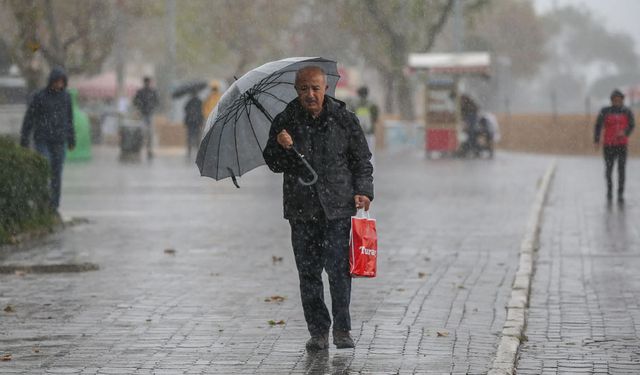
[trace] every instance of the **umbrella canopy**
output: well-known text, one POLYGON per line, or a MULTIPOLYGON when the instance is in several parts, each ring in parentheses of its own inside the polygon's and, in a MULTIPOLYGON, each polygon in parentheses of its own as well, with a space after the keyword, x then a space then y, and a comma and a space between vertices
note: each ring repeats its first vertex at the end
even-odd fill
POLYGON ((288 103, 298 96, 294 87, 296 72, 303 67, 317 66, 323 69, 327 76, 327 95, 334 96, 337 83, 340 77, 337 70, 337 62, 319 57, 294 57, 267 63, 250 71, 235 81, 222 96, 220 100, 208 118, 207 123, 196 161, 202 175, 218 180, 231 177, 239 176, 265 163, 261 152, 266 145, 272 120, 278 113, 282 112, 288 103))
POLYGON ((202 90, 208 86, 207 81, 198 80, 186 82, 177 86, 172 92, 172 98, 178 98, 184 95, 192 93, 196 93, 202 90))

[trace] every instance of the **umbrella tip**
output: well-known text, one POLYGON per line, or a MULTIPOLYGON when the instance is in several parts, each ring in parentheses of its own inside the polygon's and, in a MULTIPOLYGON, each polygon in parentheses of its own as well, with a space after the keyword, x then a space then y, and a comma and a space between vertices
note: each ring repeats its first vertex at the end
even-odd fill
POLYGON ((240 188, 239 184, 238 183, 235 175, 232 169, 228 167, 227 168, 227 169, 229 172, 230 173, 233 184, 238 188, 240 188))

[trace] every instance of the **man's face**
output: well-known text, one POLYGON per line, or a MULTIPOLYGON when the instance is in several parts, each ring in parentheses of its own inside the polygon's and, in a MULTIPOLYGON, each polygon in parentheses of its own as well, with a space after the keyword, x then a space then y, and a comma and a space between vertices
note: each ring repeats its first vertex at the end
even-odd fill
POLYGON ((615 107, 622 107, 624 103, 624 98, 620 96, 615 96, 611 98, 612 105, 615 107))
POLYGON ((64 80, 61 78, 52 82, 52 89, 56 91, 61 91, 64 89, 65 85, 64 80))
POLYGON ((303 108, 316 117, 322 110, 324 97, 327 87, 326 81, 323 74, 319 71, 309 69, 311 70, 304 70, 299 73, 295 86, 297 94, 303 108))

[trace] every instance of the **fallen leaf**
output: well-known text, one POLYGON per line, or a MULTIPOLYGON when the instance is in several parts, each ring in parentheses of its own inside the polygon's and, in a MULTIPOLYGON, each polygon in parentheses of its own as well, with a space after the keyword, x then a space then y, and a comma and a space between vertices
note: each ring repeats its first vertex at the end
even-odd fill
POLYGON ((274 326, 276 325, 276 321, 274 320, 269 320, 268 323, 270 326, 274 326))
POLYGON ((36 41, 31 40, 26 42, 27 47, 34 53, 40 49, 40 43, 36 41))
POLYGON ((449 336, 449 332, 447 331, 437 331, 437 337, 445 337, 449 336))
POLYGON ((15 311, 15 310, 12 305, 7 305, 4 309, 5 312, 10 313, 14 313, 15 311))
POLYGON ((397 288, 396 290, 400 292, 402 292, 406 290, 403 288, 397 288))
POLYGON ((282 262, 283 261, 283 257, 273 256, 272 257, 272 262, 275 264, 279 262, 282 262))
POLYGON ((12 355, 10 354, 2 354, 4 355, 0 356, 0 361, 8 361, 12 360, 12 355))
POLYGON ((146 319, 146 322, 150 322, 153 320, 151 319, 146 319))
POLYGON ((265 299, 265 302, 275 302, 280 303, 278 302, 282 302, 287 298, 278 295, 274 295, 274 296, 269 297, 265 299))
POLYGON ((419 278, 423 278, 427 276, 427 274, 423 272, 419 272, 418 275, 419 278))
POLYGON ((39 353, 40 351, 41 350, 37 347, 34 347, 33 350, 34 353, 39 353))
POLYGON ((16 270, 15 273, 16 276, 22 277, 26 275, 26 272, 20 270, 16 270))
POLYGON ((280 325, 284 325, 285 323, 285 321, 283 320, 276 321, 274 320, 269 320, 268 323, 271 326, 280 325))
POLYGON ((458 289, 465 289, 467 288, 463 285, 458 285, 458 289))
POLYGON ((285 321, 284 320, 280 320, 275 323, 278 325, 285 325, 285 321))
POLYGON ((177 250, 170 248, 168 248, 164 250, 164 253, 167 254, 171 255, 175 255, 176 251, 177 250))

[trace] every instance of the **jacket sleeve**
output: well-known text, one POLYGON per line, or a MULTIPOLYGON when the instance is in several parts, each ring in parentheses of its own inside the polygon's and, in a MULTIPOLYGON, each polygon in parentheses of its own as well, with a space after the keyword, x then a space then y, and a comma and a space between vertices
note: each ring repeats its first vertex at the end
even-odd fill
POLYGON ((605 109, 601 110, 596 121, 596 122, 594 130, 594 143, 599 143, 602 129, 604 122, 605 113, 604 115, 604 110, 605 109))
POLYGON ((69 94, 67 94, 67 104, 68 118, 68 122, 66 125, 66 139, 68 147, 75 147, 76 140, 75 137, 75 130, 73 122, 73 110, 71 98, 69 94))
POLYGON ((626 129, 625 134, 628 137, 632 133, 635 127, 635 121, 633 113, 631 110, 628 110, 628 125, 626 129))
POLYGON ((268 167, 275 173, 283 173, 297 174, 302 164, 296 155, 294 151, 285 149, 277 143, 277 134, 283 129, 285 129, 285 124, 286 120, 282 114, 279 114, 274 120, 271 126, 267 143, 265 148, 263 151, 263 157, 268 167))
POLYGON ((350 134, 348 156, 349 165, 353 178, 354 193, 357 195, 365 195, 372 201, 374 197, 373 176, 373 167, 370 160, 372 155, 370 151, 363 131, 355 114, 349 112, 349 117, 348 121, 350 134))
POLYGON ((22 147, 28 147, 33 129, 37 120, 38 112, 38 98, 36 95, 29 104, 26 112, 24 117, 21 129, 21 138, 20 143, 22 147))

